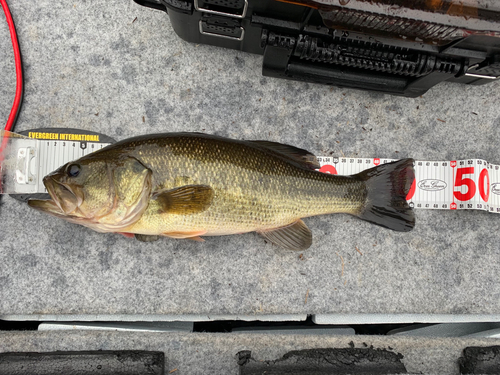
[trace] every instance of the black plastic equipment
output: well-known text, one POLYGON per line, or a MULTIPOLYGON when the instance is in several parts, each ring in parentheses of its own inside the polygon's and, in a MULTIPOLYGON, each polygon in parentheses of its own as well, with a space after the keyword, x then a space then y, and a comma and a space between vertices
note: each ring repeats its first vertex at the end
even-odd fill
POLYGON ((475 85, 491 82, 500 77, 500 3, 496 0, 478 0, 475 6, 466 7, 463 1, 453 0, 423 1, 367 0, 316 0, 297 0, 292 3, 274 0, 134 0, 139 4, 168 12, 174 30, 182 38, 189 42, 219 46, 263 55, 263 75, 268 76, 370 90, 415 98, 443 80, 475 85), (426 5, 432 3, 433 9, 426 5))
POLYGON ((39 353, 0 353, 0 374, 45 375, 89 375, 93 374, 106 375, 164 375, 165 357, 163 352, 133 351, 82 351, 80 352, 61 352, 39 353))

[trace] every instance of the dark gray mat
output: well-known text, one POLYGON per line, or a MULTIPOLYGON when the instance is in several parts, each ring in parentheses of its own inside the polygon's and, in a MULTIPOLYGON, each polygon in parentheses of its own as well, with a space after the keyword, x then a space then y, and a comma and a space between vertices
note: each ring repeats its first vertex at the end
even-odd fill
POLYGON ((107 350, 143 350, 164 352, 166 364, 165 373, 197 375, 195 374, 239 374, 238 361, 242 358, 237 354, 248 349, 256 361, 275 360, 289 352, 298 350, 328 348, 366 350, 367 348, 394 353, 410 374, 431 374, 450 375, 459 374, 459 360, 465 348, 470 346, 487 347, 498 344, 498 340, 488 339, 454 338, 414 338, 371 336, 284 335, 241 333, 212 334, 204 333, 138 333, 126 332, 65 331, 61 332, 0 332, 0 353, 18 351, 50 352, 58 351, 107 350))

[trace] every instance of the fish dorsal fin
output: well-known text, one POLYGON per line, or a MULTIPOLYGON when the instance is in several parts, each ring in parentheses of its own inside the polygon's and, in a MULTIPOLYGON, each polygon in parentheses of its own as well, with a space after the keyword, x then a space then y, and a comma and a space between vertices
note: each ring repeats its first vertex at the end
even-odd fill
POLYGON ((258 145, 272 151, 277 153, 290 159, 309 169, 319 169, 320 166, 315 155, 306 150, 302 149, 292 146, 275 142, 258 140, 256 141, 248 141, 258 145))
POLYGON ((312 233, 303 221, 299 219, 299 220, 287 226, 264 231, 259 231, 258 233, 273 243, 288 250, 298 250, 296 251, 304 250, 310 247, 312 243, 312 233))
POLYGON ((210 205, 214 195, 214 191, 210 186, 204 185, 188 185, 168 190, 164 190, 157 192, 152 195, 152 198, 157 200, 161 208, 161 212, 176 214, 192 214, 205 211, 210 205))

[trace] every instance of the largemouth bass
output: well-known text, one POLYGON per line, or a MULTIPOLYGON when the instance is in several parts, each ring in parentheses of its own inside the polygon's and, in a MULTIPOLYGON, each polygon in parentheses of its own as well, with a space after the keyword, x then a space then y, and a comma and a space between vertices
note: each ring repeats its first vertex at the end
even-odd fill
POLYGON ((202 236, 226 235, 256 231, 273 243, 287 249, 300 250, 308 248, 312 242, 312 234, 300 218, 331 213, 347 213, 379 225, 398 231, 410 231, 414 226, 415 221, 412 209, 407 205, 406 196, 414 178, 413 159, 406 159, 378 166, 352 176, 336 176, 315 171, 319 166, 314 155, 305 150, 283 144, 265 141, 243 141, 196 133, 169 133, 136 137, 121 141, 65 165, 43 178, 51 200, 32 200, 28 202, 31 207, 101 232, 117 232, 132 235, 143 241, 155 240, 159 236, 198 239, 202 236))

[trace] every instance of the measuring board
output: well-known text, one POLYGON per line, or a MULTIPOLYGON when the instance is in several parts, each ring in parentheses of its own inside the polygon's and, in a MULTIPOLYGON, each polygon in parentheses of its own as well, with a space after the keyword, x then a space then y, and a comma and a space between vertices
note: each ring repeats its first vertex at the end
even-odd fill
POLYGON ((1 193, 7 193, 17 199, 25 201, 31 198, 48 199, 48 195, 43 182, 43 177, 65 164, 103 148, 108 145, 114 143, 113 139, 103 134, 76 129, 52 128, 24 131, 19 134, 9 133, 2 140, 2 148, 4 152, 0 156, 3 181, 1 193))
MULTIPOLYGON (((463 160, 443 161, 415 161, 415 179, 407 197, 410 206, 415 208, 434 209, 478 209, 496 213, 500 213, 500 166, 492 164, 482 159, 467 159, 463 160)), ((378 165, 391 162, 398 159, 368 158, 352 158, 318 157, 321 172, 343 175, 355 174, 378 165)))
MULTIPOLYGON (((38 176, 45 176, 54 171, 61 166, 69 162, 80 158, 100 149, 101 149, 110 144, 111 143, 104 143, 80 141, 51 141, 37 140, 36 152, 38 153, 35 169, 38 176)), ((38 179, 37 183, 42 183, 42 185, 37 187, 38 192, 47 192, 42 181, 38 179)))
MULTIPOLYGON (((415 161, 415 180, 407 196, 410 207, 421 209, 477 209, 500 213, 500 167, 481 159, 468 159, 448 161, 415 161)), ((8 167, 9 192, 24 200, 34 197, 34 194, 46 194, 47 192, 43 183, 43 177, 65 164, 98 150, 114 142, 114 140, 102 134, 74 129, 39 129, 22 132, 27 138, 15 139, 16 144, 10 152, 11 163, 8 167)), ((398 160, 379 158, 318 157, 320 172, 343 175, 351 175, 376 166, 398 160)))

